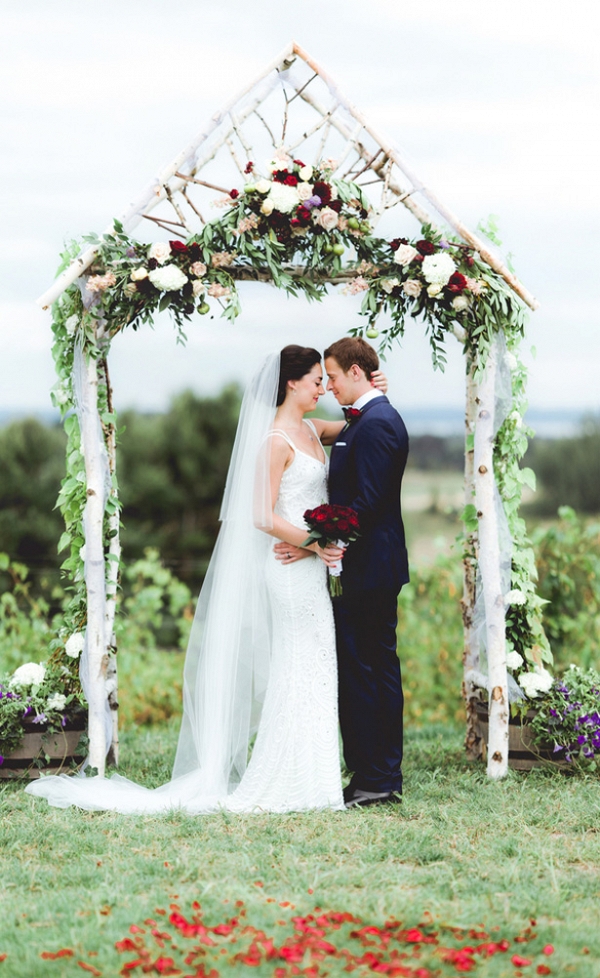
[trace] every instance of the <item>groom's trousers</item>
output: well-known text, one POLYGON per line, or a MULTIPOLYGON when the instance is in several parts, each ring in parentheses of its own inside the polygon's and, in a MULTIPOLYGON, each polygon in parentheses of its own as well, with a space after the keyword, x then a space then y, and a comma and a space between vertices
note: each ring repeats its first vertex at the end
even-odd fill
POLYGON ((403 728, 402 724, 403 698, 400 665, 397 654, 397 594, 391 591, 371 590, 345 594, 333 600, 339 677, 339 710, 345 762, 352 775, 352 784, 357 788, 377 792, 402 791, 402 776, 403 728))

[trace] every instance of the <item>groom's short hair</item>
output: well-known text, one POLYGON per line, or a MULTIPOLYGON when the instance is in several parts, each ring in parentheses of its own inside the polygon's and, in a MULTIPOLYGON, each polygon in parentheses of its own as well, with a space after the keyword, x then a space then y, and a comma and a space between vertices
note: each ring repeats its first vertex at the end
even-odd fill
POLYGON ((358 365, 364 372, 369 381, 373 372, 379 369, 379 358, 373 347, 360 337, 346 337, 335 342, 324 351, 324 358, 332 357, 336 360, 344 373, 348 372, 353 364, 358 365))

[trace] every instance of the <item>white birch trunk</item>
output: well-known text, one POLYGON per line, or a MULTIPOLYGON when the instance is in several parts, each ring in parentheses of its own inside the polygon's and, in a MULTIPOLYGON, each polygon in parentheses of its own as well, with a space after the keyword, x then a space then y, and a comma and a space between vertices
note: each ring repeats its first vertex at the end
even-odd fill
POLYGON ((474 458, 475 499, 479 524, 479 550, 478 559, 484 603, 489 684, 489 730, 487 772, 490 777, 498 779, 506 775, 508 768, 508 725, 509 719, 505 635, 505 613, 501 579, 499 530, 495 501, 495 483, 493 466, 494 412, 495 405, 496 347, 492 346, 484 373, 478 389, 478 410, 475 433, 474 458))
MULTIPOLYGON (((118 686, 117 645, 114 630, 121 554, 120 533, 120 514, 118 509, 107 520, 110 541, 108 551, 108 559, 106 569, 106 586, 105 635, 107 663, 106 675, 107 679, 108 699, 111 711, 112 723, 112 733, 110 749, 107 758, 110 764, 118 766, 119 758, 118 705, 118 686)), ((116 435, 114 422, 110 422, 104 432, 111 481, 116 471, 116 435)), ((112 392, 106 355, 102 362, 108 412, 113 413, 112 392)), ((116 490, 111 487, 110 494, 114 499, 117 495, 116 490)))
POLYGON ((86 639, 88 666, 88 688, 86 692, 89 710, 88 728, 90 766, 97 768, 99 776, 104 776, 107 747, 106 738, 106 671, 107 661, 105 632, 106 616, 105 565, 103 547, 103 531, 105 496, 105 477, 104 446, 98 421, 98 380, 97 361, 90 356, 85 366, 81 397, 80 424, 85 461, 87 501, 84 516, 86 559, 87 620, 86 639))
MULTIPOLYGON (((471 671, 479 669, 479 651, 473 627, 476 595, 476 565, 477 533, 465 531, 465 542, 463 564, 463 596, 461 601, 464 637, 463 656, 463 695, 466 711, 466 724, 465 747, 467 755, 471 760, 480 759, 484 751, 475 709, 476 694, 471 671)), ((466 384, 465 434, 464 505, 469 506, 475 502, 474 467, 474 449, 470 444, 475 431, 477 409, 476 396, 476 387, 474 378, 475 362, 471 357, 467 365, 466 384)))

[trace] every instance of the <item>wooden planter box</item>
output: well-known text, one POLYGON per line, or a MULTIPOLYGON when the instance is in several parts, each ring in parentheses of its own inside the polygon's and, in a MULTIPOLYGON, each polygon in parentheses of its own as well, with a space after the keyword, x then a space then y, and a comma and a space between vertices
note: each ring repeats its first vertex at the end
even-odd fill
MULTIPOLYGON (((570 766, 563 760, 558 760, 553 752, 553 745, 545 745, 541 747, 535 744, 532 729, 528 721, 534 717, 535 712, 531 709, 524 718, 511 716, 509 722, 509 751, 508 764, 511 769, 526 771, 536 768, 550 765, 566 769, 570 766)), ((487 751, 489 728, 487 703, 476 704, 476 709, 480 733, 487 751)))
POLYGON ((69 771, 73 764, 77 765, 84 762, 86 754, 77 751, 80 739, 87 727, 87 718, 82 718, 68 723, 61 731, 51 733, 43 726, 24 723, 24 736, 21 745, 5 756, 0 769, 0 779, 14 779, 19 778, 34 779, 39 778, 40 774, 56 774, 69 771))

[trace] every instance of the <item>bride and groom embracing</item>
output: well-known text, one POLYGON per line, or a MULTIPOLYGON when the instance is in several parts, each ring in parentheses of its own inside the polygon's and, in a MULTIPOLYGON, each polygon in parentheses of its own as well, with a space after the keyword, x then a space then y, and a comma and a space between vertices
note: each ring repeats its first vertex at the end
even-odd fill
POLYGON ((328 388, 341 405, 349 405, 346 422, 305 418, 325 392, 321 356, 317 350, 292 345, 268 357, 247 388, 243 400, 221 511, 222 525, 198 603, 184 667, 183 716, 171 782, 150 790, 116 774, 109 778, 44 776, 25 789, 57 806, 137 813, 182 809, 191 813, 268 811, 281 813, 323 808, 339 809, 400 801, 402 786, 402 685, 396 647, 397 595, 409 576, 400 504, 400 488, 408 451, 408 438, 403 421, 380 388, 387 388, 375 351, 361 338, 345 338, 332 344, 323 354, 328 388), (306 543, 305 512, 327 500, 356 510, 362 535, 346 549, 306 543), (341 558, 343 595, 330 599, 327 583, 328 568, 341 558), (339 753, 338 718, 350 783, 342 790, 339 753), (332 445, 330 463, 322 445, 332 445))

